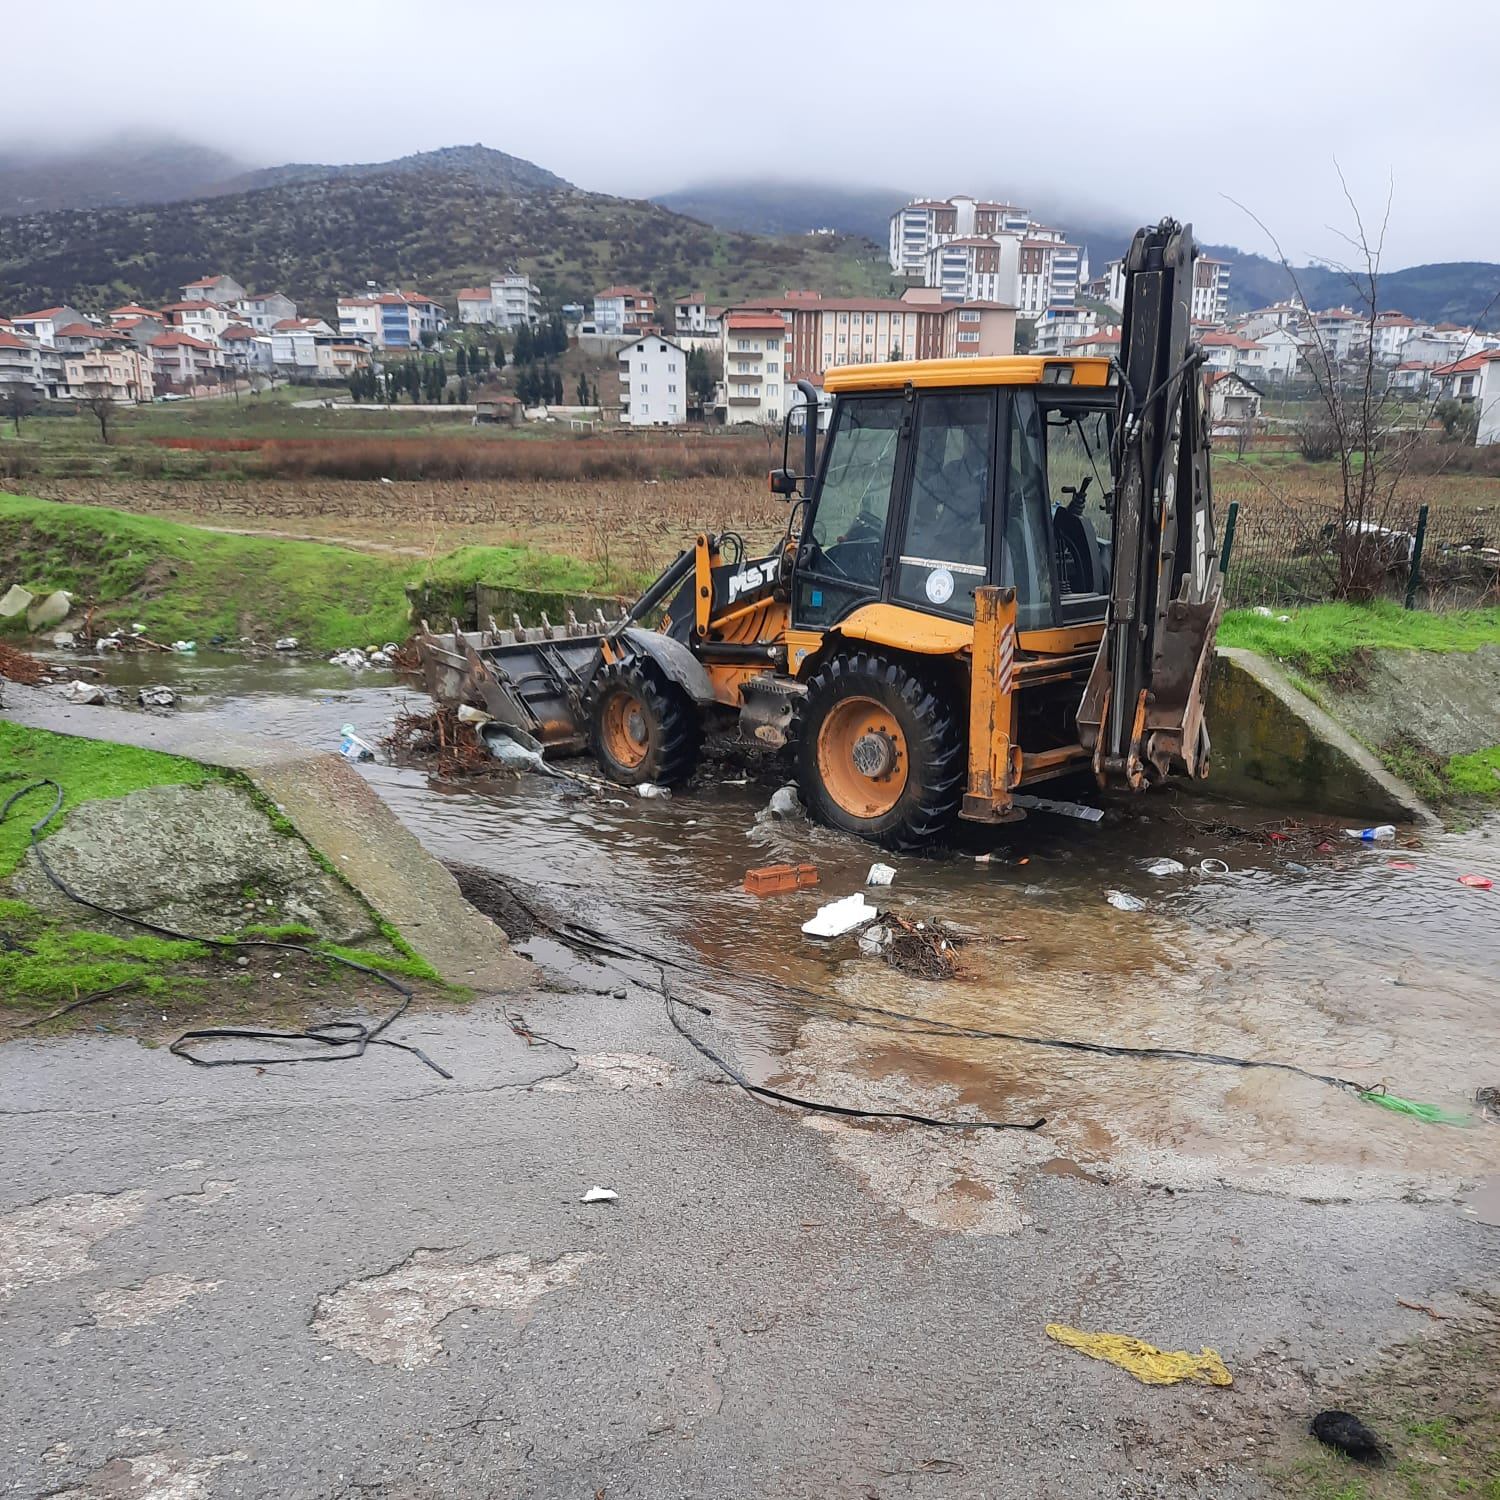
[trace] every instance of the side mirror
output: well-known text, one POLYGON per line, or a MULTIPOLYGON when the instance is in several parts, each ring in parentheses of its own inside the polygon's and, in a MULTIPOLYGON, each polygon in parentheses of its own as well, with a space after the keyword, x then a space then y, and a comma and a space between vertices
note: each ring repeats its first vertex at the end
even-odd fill
POLYGON ((789 497, 797 494, 798 476, 788 468, 772 469, 769 474, 769 487, 773 494, 784 497, 789 497))

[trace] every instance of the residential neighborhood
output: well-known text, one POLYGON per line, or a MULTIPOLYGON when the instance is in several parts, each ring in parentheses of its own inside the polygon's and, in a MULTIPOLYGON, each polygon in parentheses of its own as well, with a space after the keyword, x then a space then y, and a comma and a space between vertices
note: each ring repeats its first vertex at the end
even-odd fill
MULTIPOLYGON (((337 297, 332 318, 306 314, 283 289, 250 290, 231 272, 213 270, 180 286, 177 299, 154 307, 131 301, 97 314, 68 303, 0 317, 0 386, 51 399, 100 399, 129 404, 257 389, 278 381, 334 387, 356 382, 362 399, 374 399, 385 362, 483 335, 528 334, 552 319, 588 357, 619 370, 619 398, 604 405, 586 379, 590 418, 652 428, 690 423, 777 424, 800 401, 799 380, 821 390, 825 371, 845 365, 915 359, 962 359, 1030 352, 1044 357, 1119 356, 1124 260, 1112 259, 1092 276, 1088 248, 1015 203, 961 195, 913 200, 890 214, 888 251, 892 290, 888 296, 836 297, 797 287, 727 302, 695 289, 673 298, 639 285, 610 284, 582 303, 550 308, 535 280, 514 267, 495 272, 485 284, 458 289, 450 305, 418 290, 372 283, 337 297), (705 359, 713 378, 689 390, 688 359, 705 359)), ((1309 310, 1294 298, 1232 314, 1230 264, 1204 255, 1195 263, 1190 313, 1213 395, 1211 412, 1218 427, 1261 423, 1264 399, 1309 381, 1313 372, 1370 359, 1394 393, 1476 406, 1478 442, 1500 441, 1500 336, 1450 323, 1428 323, 1391 308, 1371 317, 1348 305, 1309 310)), ((432 399, 469 402, 477 420, 492 420, 519 393, 519 410, 545 414, 521 393, 449 382, 432 399)))

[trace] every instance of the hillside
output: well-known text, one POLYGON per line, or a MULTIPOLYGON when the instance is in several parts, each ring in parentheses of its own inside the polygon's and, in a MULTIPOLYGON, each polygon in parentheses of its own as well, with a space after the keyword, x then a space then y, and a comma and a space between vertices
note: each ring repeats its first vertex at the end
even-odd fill
POLYGON ((226 194, 308 182, 416 173, 460 174, 482 187, 496 191, 520 193, 572 187, 565 179, 529 161, 477 144, 420 152, 386 162, 335 165, 293 163, 241 173, 213 184, 212 192, 226 194))
POLYGON ((487 188, 467 172, 430 170, 344 175, 158 205, 66 211, 0 219, 0 309, 18 311, 68 298, 87 310, 106 309, 124 300, 160 301, 188 280, 224 268, 253 288, 278 288, 320 313, 331 314, 337 294, 371 280, 417 288, 440 298, 510 265, 529 271, 551 301, 582 300, 612 281, 634 283, 669 296, 701 288, 713 299, 779 292, 790 285, 843 294, 886 292, 890 284, 883 254, 867 243, 836 237, 776 239, 718 230, 650 203, 554 187, 520 193, 487 188))
POLYGON ((39 213, 62 209, 159 202, 192 195, 246 171, 245 163, 219 150, 169 138, 127 135, 85 148, 58 151, 12 148, 0 151, 0 216, 39 213))
POLYGON ((846 235, 867 239, 882 247, 887 243, 889 215, 911 195, 882 190, 847 189, 830 185, 809 185, 766 178, 704 184, 654 196, 652 201, 720 228, 764 235, 797 235, 828 226, 846 235))

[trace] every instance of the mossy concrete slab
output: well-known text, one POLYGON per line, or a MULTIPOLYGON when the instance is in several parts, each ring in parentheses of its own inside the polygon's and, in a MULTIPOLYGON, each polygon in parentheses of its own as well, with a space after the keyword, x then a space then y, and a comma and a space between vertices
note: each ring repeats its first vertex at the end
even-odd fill
POLYGON ((1238 800, 1320 812, 1361 822, 1398 821, 1435 825, 1436 817, 1404 784, 1392 777, 1353 735, 1303 694, 1280 669, 1254 653, 1236 648, 1219 648, 1214 664, 1208 706, 1208 724, 1213 746, 1211 776, 1201 785, 1206 792, 1238 800))
POLYGON ((23 690, 7 713, 15 722, 60 733, 159 750, 239 772, 279 808, 301 836, 448 982, 484 993, 515 992, 532 983, 531 967, 512 953, 502 931, 465 901, 450 873, 420 843, 352 766, 335 755, 303 753, 282 743, 250 736, 208 735, 186 714, 166 718, 107 708, 66 706, 38 690, 23 690))
MULTIPOLYGON (((303 841, 291 833, 277 834, 245 788, 223 782, 201 786, 165 785, 142 789, 119 798, 87 802, 71 810, 65 823, 44 841, 48 864, 72 887, 105 908, 196 936, 223 936, 251 925, 302 924, 341 946, 364 946, 379 938, 379 924, 356 894, 321 867, 303 841)), ((33 848, 7 884, 6 893, 65 920, 78 917, 79 908, 51 884, 33 848)))

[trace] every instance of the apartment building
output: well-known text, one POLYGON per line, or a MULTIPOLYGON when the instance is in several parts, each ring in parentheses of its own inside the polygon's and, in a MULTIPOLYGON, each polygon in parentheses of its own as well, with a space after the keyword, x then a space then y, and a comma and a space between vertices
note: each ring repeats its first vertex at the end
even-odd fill
POLYGON ((230 303, 230 308, 237 321, 258 333, 269 334, 277 322, 296 318, 298 314, 297 304, 292 299, 277 291, 262 293, 246 294, 230 303))
POLYGON ((1311 345, 1313 352, 1322 351, 1330 361, 1337 363, 1350 357, 1356 347, 1364 342, 1364 323, 1351 308, 1339 307, 1318 312, 1313 315, 1311 345))
POLYGON ((535 325, 541 320, 542 308, 539 288, 523 275, 513 273, 495 279, 486 287, 460 289, 456 296, 460 324, 481 324, 503 328, 535 325))
MULTIPOLYGON (((687 352, 673 340, 656 332, 638 338, 619 351, 619 373, 621 389, 621 422, 634 426, 678 425, 687 419, 687 352)), ((738 378, 738 385, 750 386, 757 379, 764 379, 764 354, 758 363, 748 355, 741 362, 749 373, 738 378)), ((756 420, 739 416, 738 420, 756 420)))
POLYGON ((1124 267, 1123 257, 1107 261, 1102 274, 1086 282, 1084 290, 1089 297, 1105 303, 1117 313, 1123 312, 1124 298, 1124 267))
POLYGON ((206 299, 198 298, 165 305, 161 310, 171 326, 203 341, 216 344, 225 330, 239 318, 226 306, 206 299))
POLYGON ((1096 356, 1105 357, 1118 356, 1121 349, 1121 330, 1117 325, 1100 328, 1069 345, 1065 352, 1070 356, 1096 356))
POLYGON ((961 236, 935 244, 928 252, 924 269, 926 287, 939 289, 943 300, 956 301, 990 300, 1013 303, 1017 294, 1021 236, 1008 232, 993 237, 961 236))
POLYGON ((589 331, 602 336, 622 337, 636 337, 659 322, 654 294, 633 287, 614 286, 597 293, 592 300, 592 327, 589 331))
POLYGON ((1004 356, 1014 353, 1016 310, 1012 304, 979 300, 944 307, 941 316, 942 357, 951 359, 1004 356))
MULTIPOLYGON (((275 367, 289 372, 315 374, 319 364, 317 351, 319 343, 340 340, 351 342, 361 341, 344 332, 342 315, 339 330, 334 330, 325 320, 304 318, 284 320, 275 326, 270 334, 272 361, 275 367)), ((369 340, 364 340, 364 345, 369 348, 369 340)))
POLYGON ((417 294, 398 290, 362 296, 340 297, 337 304, 338 332, 342 338, 358 340, 376 348, 411 349, 421 347, 423 335, 437 336, 446 326, 445 308, 433 299, 417 294))
POLYGON ((774 311, 728 311, 722 322, 723 382, 728 422, 779 423, 784 408, 784 391, 787 380, 787 326, 782 316, 774 311))
POLYGON ((202 278, 189 283, 180 288, 181 301, 201 300, 222 303, 234 303, 246 298, 246 289, 231 276, 221 274, 202 278))
POLYGON ((1197 341, 1205 353, 1205 365, 1209 370, 1229 372, 1244 368, 1248 370, 1252 366, 1251 355, 1260 353, 1260 346, 1256 341, 1240 335, 1218 330, 1203 333, 1197 341))
POLYGON ((231 324, 224 332, 219 341, 226 364, 246 375, 258 372, 268 373, 274 368, 273 341, 270 333, 261 333, 246 324, 231 324))
POLYGON ((1500 351, 1486 351, 1475 402, 1479 407, 1476 444, 1482 446, 1500 443, 1500 351))
POLYGON ((889 233, 889 262, 893 272, 915 277, 924 276, 928 254, 934 246, 954 238, 969 237, 989 238, 1004 234, 1024 235, 1030 222, 1029 211, 1014 205, 960 196, 945 200, 914 200, 891 215, 889 233))
POLYGON ((1221 326, 1227 322, 1230 275, 1229 263, 1202 255, 1193 265, 1193 284, 1190 315, 1193 320, 1221 326))
POLYGON ((1035 322, 1031 352, 1040 355, 1057 355, 1062 353, 1072 344, 1094 332, 1099 318, 1092 310, 1078 307, 1059 308, 1053 307, 1045 310, 1035 322))
POLYGON ((177 329, 172 329, 158 336, 147 345, 153 382, 155 388, 186 392, 206 387, 216 382, 222 359, 220 351, 212 345, 177 329))
POLYGON ((1021 317, 1036 320, 1050 307, 1066 308, 1077 304, 1079 257, 1078 248, 1047 237, 1028 236, 1020 242, 1016 284, 1013 300, 1021 317))
POLYGON ((67 394, 75 398, 105 396, 121 404, 148 403, 154 399, 155 389, 152 361, 149 353, 127 343, 123 345, 101 346, 87 353, 65 355, 63 359, 63 376, 67 394))
POLYGON ((56 397, 64 378, 63 365, 64 356, 52 347, 17 332, 13 328, 0 328, 0 391, 17 384, 39 396, 56 397))
POLYGON ((674 328, 679 335, 692 335, 700 337, 716 337, 720 335, 723 307, 709 305, 702 292, 678 298, 674 301, 674 328))

